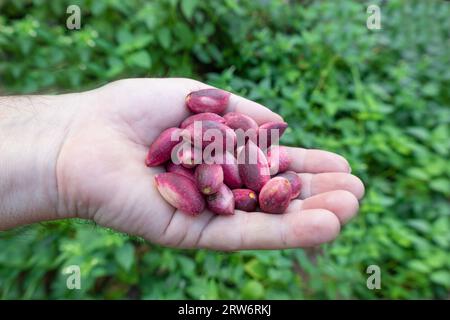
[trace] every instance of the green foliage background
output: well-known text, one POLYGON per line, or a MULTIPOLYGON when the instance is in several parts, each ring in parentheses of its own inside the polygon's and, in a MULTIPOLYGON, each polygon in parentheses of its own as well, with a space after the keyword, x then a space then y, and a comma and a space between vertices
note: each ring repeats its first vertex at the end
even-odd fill
POLYGON ((450 3, 442 1, 380 1, 382 30, 366 29, 367 6, 375 1, 240 1, 160 0, 52 1, 42 0, 0 1, 0 89, 2 93, 52 93, 88 89, 120 78, 150 76, 179 76, 196 78, 254 99, 281 113, 291 126, 284 138, 286 144, 326 149, 340 153, 349 159, 354 172, 365 182, 367 192, 358 217, 343 229, 342 235, 332 244, 311 250, 251 251, 228 254, 201 250, 189 251, 163 248, 80 221, 52 222, 0 233, 0 298, 132 298, 155 299, 178 298, 210 299, 223 298, 327 299, 332 298, 448 298, 450 289, 450 162, 450 3), (67 290, 63 267, 78 263, 82 270, 82 290, 67 290), (82 30, 70 31, 65 28, 68 4, 78 4, 82 11, 82 30), (368 290, 366 268, 373 264, 380 266, 382 274, 382 290, 368 290))

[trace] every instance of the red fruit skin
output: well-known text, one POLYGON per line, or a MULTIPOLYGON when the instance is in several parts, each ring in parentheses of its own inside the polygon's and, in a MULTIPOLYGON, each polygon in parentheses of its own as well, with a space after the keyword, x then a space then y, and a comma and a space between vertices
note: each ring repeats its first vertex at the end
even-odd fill
POLYGON ((226 120, 225 124, 234 130, 236 134, 237 140, 237 144, 244 145, 249 139, 256 143, 258 134, 258 124, 250 117, 244 114, 236 112, 231 112, 224 115, 224 119, 226 120))
POLYGON ((212 121, 220 123, 225 124, 225 119, 219 115, 218 115, 214 113, 200 113, 191 116, 187 118, 180 124, 180 128, 184 129, 185 128, 196 121, 212 121))
POLYGON ((195 167, 196 165, 194 161, 194 152, 193 148, 190 149, 182 150, 181 149, 179 158, 181 165, 182 166, 188 169, 191 169, 195 167))
POLYGON ((194 168, 198 163, 201 163, 201 150, 199 152, 193 148, 190 142, 184 141, 175 146, 172 150, 171 159, 174 164, 183 166, 184 167, 190 169, 194 168), (200 159, 195 159, 196 155, 200 159))
POLYGON ((155 182, 158 190, 163 198, 170 204, 176 208, 190 215, 197 215, 205 209, 205 200, 198 190, 194 182, 184 176, 174 173, 165 172, 155 175, 155 182))
POLYGON ((225 119, 225 124, 234 130, 241 129, 244 131, 251 130, 258 130, 258 125, 255 120, 254 120, 250 117, 244 114, 236 112, 232 112, 225 114, 223 118, 225 119))
POLYGON ((206 139, 208 134, 220 134, 222 139, 223 147, 224 152, 228 146, 232 150, 236 144, 236 134, 232 129, 225 125, 221 123, 213 121, 197 121, 192 123, 185 128, 183 132, 183 136, 192 143, 195 147, 199 147, 204 148, 215 141, 215 136, 212 140, 206 139), (195 145, 200 143, 200 146, 195 145), (201 130, 199 129, 201 124, 201 130))
POLYGON ((213 212, 220 215, 230 215, 234 214, 235 204, 234 197, 232 191, 224 184, 222 184, 217 192, 214 194, 207 196, 206 201, 208 208, 213 212))
POLYGON ((280 177, 276 177, 269 180, 263 187, 260 192, 259 197, 259 203, 261 210, 267 213, 275 213, 279 214, 284 213, 288 206, 289 205, 292 193, 291 188, 290 182, 286 178, 280 177))
POLYGON ((171 136, 178 131, 179 134, 181 134, 181 130, 178 128, 168 128, 161 133, 154 141, 151 145, 148 152, 146 160, 146 165, 150 167, 157 166, 167 161, 171 158, 171 154, 172 148, 180 142, 182 138, 176 141, 171 141, 171 136))
POLYGON ((223 183, 224 178, 223 171, 221 165, 215 164, 201 164, 196 167, 195 171, 195 175, 197 183, 198 190, 205 195, 209 195, 217 192, 223 183))
POLYGON ((226 152, 223 154, 213 156, 209 163, 213 163, 220 164, 222 168, 224 176, 224 183, 229 187, 233 189, 240 188, 242 185, 242 180, 239 173, 239 168, 237 163, 237 159, 230 152, 226 152))
POLYGON ((285 178, 290 182, 291 186, 291 190, 292 194, 291 195, 291 199, 297 199, 301 192, 302 184, 301 180, 297 173, 293 171, 287 171, 285 172, 277 175, 277 177, 281 177, 285 178))
POLYGON ((236 209, 249 212, 253 212, 255 211, 257 207, 258 201, 256 193, 252 190, 248 189, 236 189, 232 190, 234 196, 235 202, 235 209, 236 209))
POLYGON ((279 141, 272 141, 271 137, 272 133, 272 131, 277 130, 278 132, 278 140, 282 136, 288 126, 288 124, 284 122, 267 122, 259 127, 258 132, 258 146, 263 149, 270 147, 272 143, 277 145, 279 141))
POLYGON ((269 148, 267 154, 267 158, 269 165, 271 175, 275 175, 275 174, 284 172, 288 169, 290 165, 292 160, 288 152, 287 148, 283 146, 274 145, 269 148))
POLYGON ((203 113, 207 112, 219 114, 223 113, 227 107, 229 101, 230 93, 219 89, 204 89, 199 91, 191 92, 186 98, 186 105, 192 112, 197 113, 203 113))
POLYGON ((264 154, 258 146, 251 141, 248 141, 244 148, 240 150, 238 157, 238 161, 239 173, 243 183, 246 187, 258 193, 261 189, 270 178, 270 172, 267 160, 264 154))
POLYGON ((168 172, 170 172, 184 176, 188 178, 195 183, 196 183, 196 179, 194 175, 193 170, 185 167, 181 165, 175 164, 171 162, 169 162, 166 166, 167 173, 168 172))

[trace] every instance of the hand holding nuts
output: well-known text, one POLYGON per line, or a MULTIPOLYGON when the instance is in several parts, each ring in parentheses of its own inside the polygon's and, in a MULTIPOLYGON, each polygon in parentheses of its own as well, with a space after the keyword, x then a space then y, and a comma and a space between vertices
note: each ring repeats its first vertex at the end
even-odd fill
POLYGON ((256 211, 258 207, 265 213, 283 213, 292 199, 297 198, 301 190, 301 182, 297 173, 288 170, 292 161, 286 148, 278 145, 278 141, 287 127, 286 122, 268 122, 260 126, 249 116, 236 112, 230 112, 221 116, 228 106, 230 93, 213 88, 191 92, 186 98, 186 107, 195 114, 182 121, 179 128, 167 128, 151 144, 145 163, 150 167, 165 164, 166 172, 155 175, 156 186, 163 198, 171 205, 187 214, 196 215, 202 212, 206 207, 213 212, 220 215, 233 215, 235 209, 250 212, 256 211), (243 140, 236 133, 245 135, 243 140))

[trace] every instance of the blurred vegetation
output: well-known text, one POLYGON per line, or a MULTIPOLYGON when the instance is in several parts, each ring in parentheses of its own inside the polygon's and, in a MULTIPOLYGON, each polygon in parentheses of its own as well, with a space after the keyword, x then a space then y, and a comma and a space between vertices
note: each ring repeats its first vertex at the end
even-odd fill
POLYGON ((450 3, 442 1, 274 1, 268 0, 246 1, 233 0, 217 1, 183 0, 146 1, 141 0, 69 1, 24 0, 20 1, 0 1, 0 92, 9 93, 61 92, 91 88, 120 78, 150 76, 179 76, 196 78, 254 99, 281 113, 291 126, 283 140, 286 144, 326 149, 340 153, 349 159, 354 173, 362 178, 367 188, 360 215, 343 229, 342 234, 334 243, 312 250, 251 251, 228 254, 201 250, 190 251, 162 248, 80 221, 51 222, 2 233, 0 243, 0 298, 141 298, 145 299, 186 298, 273 298, 277 299, 382 298, 448 298, 450 289, 450 128, 450 3), (78 263, 82 270, 82 290, 67 291, 63 267, 78 263), (72 31, 65 29, 68 4, 78 4, 82 12, 82 30, 72 31), (366 29, 367 6, 375 2, 381 7, 382 30, 366 29), (366 267, 373 264, 381 267, 381 291, 366 288, 366 267))

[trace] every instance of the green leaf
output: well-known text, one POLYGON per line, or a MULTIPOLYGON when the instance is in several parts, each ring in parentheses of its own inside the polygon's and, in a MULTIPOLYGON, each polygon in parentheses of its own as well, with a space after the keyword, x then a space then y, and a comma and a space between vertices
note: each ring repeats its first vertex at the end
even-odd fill
POLYGON ((412 219, 408 221, 407 220, 407 224, 419 231, 424 233, 428 233, 430 231, 431 227, 429 223, 427 221, 418 219, 412 219))
POLYGON ((118 249, 115 253, 115 259, 116 261, 124 270, 129 271, 131 268, 134 262, 134 249, 133 245, 129 243, 126 243, 118 249))
POLYGON ((444 271, 438 271, 431 274, 431 280, 436 283, 444 286, 448 288, 450 288, 450 272, 444 271))
POLYGON ((187 19, 191 19, 195 10, 195 9, 197 6, 199 1, 197 0, 181 0, 180 3, 182 12, 186 17, 187 19))
POLYGON ((122 44, 122 43, 126 43, 132 41, 133 37, 133 35, 127 29, 119 28, 118 33, 117 31, 116 37, 117 41, 122 44))
POLYGON ((450 180, 448 179, 443 178, 439 178, 432 181, 431 180, 430 187, 434 190, 440 192, 446 195, 450 195, 450 180))
POLYGON ((414 178, 419 180, 423 180, 425 181, 429 179, 430 177, 430 176, 426 171, 419 168, 411 168, 407 170, 408 175, 409 175, 414 178))
POLYGON ((159 42, 164 49, 168 49, 170 47, 171 41, 171 34, 169 29, 167 28, 162 28, 158 30, 157 37, 159 42))
POLYGON ((260 260, 255 259, 251 260, 245 264, 244 268, 247 273, 252 277, 256 279, 264 279, 266 276, 267 272, 265 266, 258 261, 260 260))
POLYGON ((253 280, 249 280, 251 281, 247 281, 241 291, 243 299, 260 299, 264 297, 265 291, 263 286, 260 282, 253 280))
POLYGON ((408 263, 409 267, 415 271, 417 271, 425 274, 430 272, 431 271, 431 267, 419 260, 413 260, 408 263))
POLYGON ((141 50, 141 51, 136 52, 128 56, 126 60, 129 65, 143 68, 148 69, 150 68, 152 63, 150 55, 145 51, 141 50))

